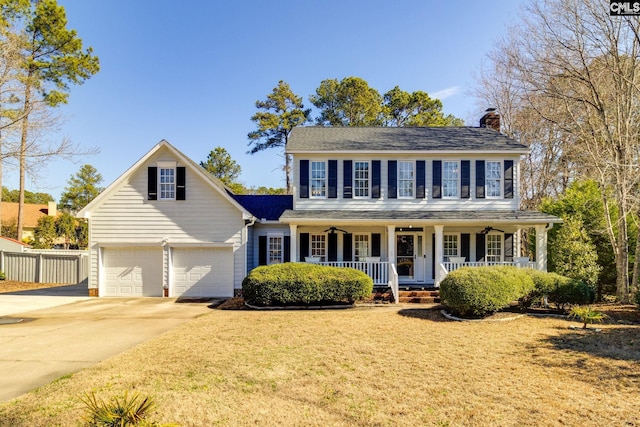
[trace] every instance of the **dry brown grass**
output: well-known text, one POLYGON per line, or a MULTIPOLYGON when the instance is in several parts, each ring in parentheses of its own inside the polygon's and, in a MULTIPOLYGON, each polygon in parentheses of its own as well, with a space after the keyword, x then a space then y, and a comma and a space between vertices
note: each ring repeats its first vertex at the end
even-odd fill
POLYGON ((603 324, 601 333, 567 328, 578 323, 556 318, 521 317, 516 320, 499 322, 447 322, 437 310, 387 306, 327 311, 315 310, 283 311, 216 310, 129 351, 0 406, 0 425, 21 426, 77 425, 83 409, 78 399, 89 390, 104 398, 132 390, 154 397, 159 406, 155 421, 180 423, 185 426, 236 425, 285 426, 526 426, 555 425, 584 426, 640 426, 640 324, 603 324))
POLYGON ((0 293, 4 293, 21 291, 47 288, 54 287, 65 286, 58 283, 41 283, 25 282, 8 280, 4 280, 0 282, 0 293))

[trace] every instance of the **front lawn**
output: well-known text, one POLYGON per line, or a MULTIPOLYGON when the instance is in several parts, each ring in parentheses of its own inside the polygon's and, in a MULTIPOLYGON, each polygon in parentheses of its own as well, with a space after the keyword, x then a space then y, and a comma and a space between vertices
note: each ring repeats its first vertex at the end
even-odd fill
POLYGON ((640 425, 640 324, 603 324, 601 332, 568 329, 579 323, 557 318, 521 317, 513 321, 487 322, 447 322, 438 311, 409 307, 383 307, 325 311, 308 310, 286 311, 216 310, 138 347, 0 406, 0 425, 23 426, 77 425, 83 409, 79 397, 93 390, 101 398, 122 394, 127 390, 154 396, 159 408, 153 419, 162 422, 176 422, 184 426, 236 425, 285 426, 441 426, 640 425))

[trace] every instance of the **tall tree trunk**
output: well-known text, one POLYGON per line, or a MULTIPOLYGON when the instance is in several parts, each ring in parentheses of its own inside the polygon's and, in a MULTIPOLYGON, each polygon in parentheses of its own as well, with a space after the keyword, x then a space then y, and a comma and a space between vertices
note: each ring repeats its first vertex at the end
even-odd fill
MULTIPOLYGON (((633 298, 638 291, 639 286, 640 274, 640 224, 637 229, 636 236, 635 257, 634 255, 633 271, 630 293, 629 297, 632 302, 633 298)), ((640 212, 638 212, 639 218, 640 216, 640 212)))
POLYGON ((21 136, 21 142, 19 156, 19 199, 17 225, 17 240, 22 241, 22 237, 24 225, 24 206, 25 186, 26 164, 26 156, 29 120, 27 112, 30 110, 30 100, 31 88, 28 83, 25 88, 24 111, 25 116, 22 123, 21 136))

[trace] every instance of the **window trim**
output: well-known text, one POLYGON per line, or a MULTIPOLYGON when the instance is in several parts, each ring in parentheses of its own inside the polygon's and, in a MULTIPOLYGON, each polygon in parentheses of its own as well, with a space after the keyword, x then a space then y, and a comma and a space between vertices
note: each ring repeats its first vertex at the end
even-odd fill
POLYGON ((318 257, 321 263, 327 261, 328 254, 327 252, 328 246, 328 242, 327 233, 310 233, 309 238, 309 257, 318 257), (322 245, 321 251, 322 253, 321 255, 317 255, 314 251, 314 238, 321 237, 322 245))
POLYGON ((416 194, 416 165, 414 160, 397 160, 397 167, 396 190, 398 199, 414 199, 416 194), (402 187, 401 182, 409 180, 405 179, 401 180, 401 164, 410 164, 411 166, 412 179, 411 194, 409 195, 401 195, 401 191, 402 187))
POLYGON ((485 242, 485 262, 504 262, 504 234, 495 232, 491 232, 486 235, 485 242), (490 241, 490 237, 498 237, 497 242, 499 243, 500 255, 500 259, 496 260, 489 260, 489 256, 495 257, 495 255, 490 255, 489 246, 490 241))
POLYGON ((371 233, 353 233, 352 236, 353 241, 352 248, 352 259, 356 262, 365 262, 360 260, 356 253, 357 247, 356 236, 362 236, 366 237, 367 247, 367 254, 363 256, 366 258, 371 257, 372 249, 372 242, 371 233))
POLYGON ((461 160, 442 160, 441 185, 441 198, 444 199, 456 200, 461 198, 461 160), (445 194, 445 181, 447 181, 445 171, 445 165, 448 163, 456 163, 456 195, 452 196, 445 194))
POLYGON ((284 262, 284 233, 267 233, 267 245, 266 249, 267 253, 267 265, 278 264, 284 262), (280 239, 280 244, 279 253, 280 251, 279 261, 271 261, 274 259, 271 255, 272 253, 272 249, 271 245, 272 239, 280 239))
POLYGON ((371 196, 371 181, 372 177, 371 170, 371 162, 367 160, 353 160, 352 173, 352 198, 357 199, 369 199, 371 196), (356 177, 358 163, 363 163, 367 165, 366 170, 367 177, 366 180, 366 194, 364 195, 357 195, 357 188, 356 183, 359 181, 364 182, 365 180, 360 178, 356 177))
POLYGON ((504 192, 503 188, 504 182, 504 173, 503 168, 504 168, 502 160, 485 160, 485 199, 499 199, 503 198, 504 192), (497 186, 499 193, 498 195, 490 195, 489 192, 490 187, 488 182, 495 179, 490 178, 488 168, 491 163, 498 164, 498 171, 500 175, 499 181, 497 186))
POLYGON ((461 233, 443 233, 443 259, 445 262, 451 260, 447 258, 454 257, 460 257, 461 251, 461 233), (456 237, 456 254, 454 255, 446 255, 446 241, 445 243, 446 237, 453 237, 451 236, 456 237))
POLYGON ((177 162, 158 162, 157 165, 158 170, 157 175, 157 201, 173 201, 177 200, 177 162), (162 183, 163 175, 163 170, 172 170, 173 183, 162 183), (162 187, 170 184, 172 185, 172 197, 162 197, 167 191, 162 187))
POLYGON ((310 160, 309 171, 309 198, 314 199, 328 199, 328 162, 325 160, 310 160), (318 182, 321 180, 317 178, 313 178, 314 170, 314 164, 323 164, 324 176, 322 188, 323 195, 314 195, 314 182, 318 182))

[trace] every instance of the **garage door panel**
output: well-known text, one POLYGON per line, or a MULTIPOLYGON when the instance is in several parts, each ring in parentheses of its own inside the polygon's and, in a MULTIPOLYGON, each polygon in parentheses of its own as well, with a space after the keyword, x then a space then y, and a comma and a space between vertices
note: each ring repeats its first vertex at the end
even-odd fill
POLYGON ((157 248, 104 248, 104 276, 105 280, 104 287, 106 296, 162 296, 162 250, 157 248))
POLYGON ((214 249, 208 248, 174 248, 173 253, 173 287, 175 296, 192 297, 228 297, 233 296, 233 252, 231 248, 218 248, 214 249))

